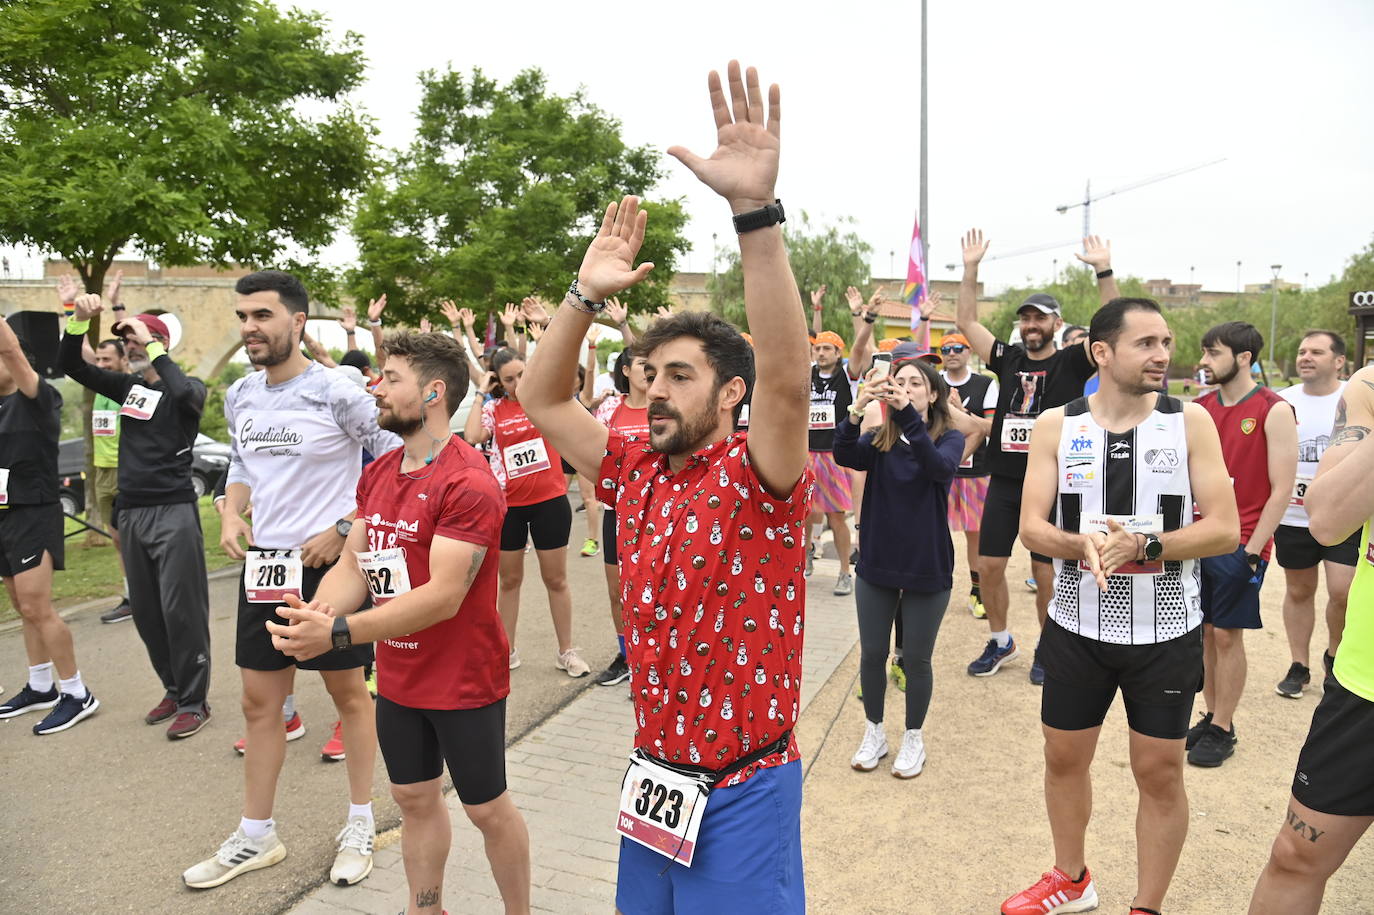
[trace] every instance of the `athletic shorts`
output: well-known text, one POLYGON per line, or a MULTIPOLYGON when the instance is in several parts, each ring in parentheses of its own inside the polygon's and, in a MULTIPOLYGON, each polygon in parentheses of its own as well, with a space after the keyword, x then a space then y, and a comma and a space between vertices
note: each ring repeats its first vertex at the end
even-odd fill
POLYGON ((989 477, 956 477, 952 481, 948 499, 948 527, 951 532, 976 532, 980 530, 989 483, 989 477))
POLYGON ((832 452, 820 451, 810 451, 808 459, 809 465, 815 476, 815 483, 811 505, 811 511, 826 513, 837 512, 847 512, 852 510, 852 496, 850 479, 846 471, 835 462, 832 452))
POLYGON ((1341 816, 1374 816, 1374 704, 1347 690, 1329 674, 1323 684, 1324 694, 1314 713, 1308 735, 1299 755, 1292 787, 1293 797, 1305 806, 1322 813, 1341 816))
POLYGON ((1196 692, 1201 689, 1204 669, 1201 627, 1177 638, 1156 644, 1126 645, 1104 642, 1080 636, 1049 620, 1040 638, 1036 656, 1046 672, 1041 707, 1041 723, 1060 730, 1084 730, 1101 725, 1120 688, 1130 729, 1146 736, 1167 739, 1185 738, 1196 692))
MULTIPOLYGON (((264 624, 269 621, 283 624, 285 620, 275 613, 280 604, 273 602, 250 603, 247 599, 241 573, 238 578, 238 605, 235 662, 238 667, 251 670, 268 671, 282 670, 293 666, 306 670, 348 670, 373 664, 374 652, 372 644, 359 644, 345 650, 332 650, 306 661, 297 661, 272 646, 271 635, 264 624)), ((318 568, 302 567, 302 599, 307 602, 313 597, 322 579, 333 565, 318 568)))
POLYGON ((545 501, 529 505, 508 507, 501 534, 500 550, 505 551, 519 551, 524 549, 528 539, 532 539, 535 550, 550 550, 568 547, 572 518, 571 504, 565 494, 545 501))
MULTIPOLYGON (((1011 554, 1019 534, 1019 522, 1022 494, 1022 480, 994 475, 989 478, 983 510, 979 547, 979 556, 1008 558, 1011 554)), ((1033 561, 1047 563, 1053 561, 1048 557, 1032 552, 1031 557, 1033 561)))
POLYGON ((606 565, 618 565, 617 538, 617 522, 615 509, 603 506, 602 515, 602 544, 603 560, 606 565))
POLYGON ((1257 570, 1251 568, 1245 557, 1243 544, 1230 554, 1201 558, 1201 604, 1204 622, 1223 629, 1261 629, 1260 593, 1268 563, 1262 559, 1257 570))
POLYGON ((1313 537, 1307 527, 1280 525, 1274 533, 1275 557, 1279 566, 1286 569, 1311 569, 1324 560, 1353 567, 1358 564, 1361 531, 1357 529, 1345 541, 1329 547, 1321 544, 1313 537))
POLYGON ((95 499, 100 516, 107 525, 112 522, 114 501, 118 493, 118 469, 113 467, 95 467, 92 480, 95 499))
POLYGON ((43 555, 51 554, 53 570, 64 570, 64 516, 59 502, 38 505, 14 505, 0 510, 0 577, 9 578, 36 568, 41 564, 43 555))
POLYGON ((505 756, 505 698, 479 708, 448 710, 418 709, 396 703, 379 694, 376 703, 377 739, 391 783, 404 785, 433 780, 442 776, 446 762, 456 791, 463 805, 479 805, 494 800, 506 791, 505 756))
POLYGON ((625 915, 669 915, 673 913, 747 912, 751 915, 777 915, 806 912, 800 830, 802 767, 798 759, 781 766, 761 769, 740 785, 713 790, 703 817, 692 867, 686 867, 626 838, 621 839, 616 898, 617 909, 625 915))

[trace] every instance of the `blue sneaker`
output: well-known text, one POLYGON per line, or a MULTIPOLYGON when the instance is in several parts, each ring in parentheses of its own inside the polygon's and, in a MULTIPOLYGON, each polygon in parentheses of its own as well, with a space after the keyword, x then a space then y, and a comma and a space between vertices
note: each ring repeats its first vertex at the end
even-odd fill
POLYGON ((1005 648, 999 648, 995 639, 989 639, 982 654, 968 666, 967 670, 970 675, 977 676, 990 676, 995 674, 1003 663, 1013 659, 1019 655, 1014 639, 1010 639, 1005 648))
POLYGON ((1045 678, 1045 672, 1043 667, 1038 660, 1038 649, 1034 656, 1030 670, 1029 679, 1032 685, 1039 686, 1043 686, 1045 678))
POLYGON ((0 706, 0 719, 12 718, 27 712, 50 709, 57 705, 59 700, 59 692, 56 684, 48 692, 39 692, 32 689, 27 683, 20 691, 0 706))
POLYGON ((54 709, 38 724, 34 726, 33 731, 36 735, 55 733, 71 727, 94 713, 99 708, 99 702, 88 689, 85 699, 79 699, 70 694, 62 693, 54 709))

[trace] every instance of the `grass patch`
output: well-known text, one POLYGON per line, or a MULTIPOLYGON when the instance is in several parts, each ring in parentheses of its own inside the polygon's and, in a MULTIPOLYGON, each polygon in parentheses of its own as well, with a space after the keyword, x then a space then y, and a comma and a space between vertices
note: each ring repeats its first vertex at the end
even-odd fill
MULTIPOLYGON (((86 532, 72 533, 81 529, 68 518, 65 531, 72 535, 65 541, 65 570, 54 574, 53 599, 58 608, 94 598, 118 596, 122 588, 122 578, 117 555, 110 541, 101 536, 97 545, 87 546, 86 532)), ((220 521, 210 496, 200 498, 198 505, 205 542, 207 570, 213 571, 233 563, 219 547, 220 521)), ((17 613, 6 595, 0 598, 0 624, 16 618, 17 613)))

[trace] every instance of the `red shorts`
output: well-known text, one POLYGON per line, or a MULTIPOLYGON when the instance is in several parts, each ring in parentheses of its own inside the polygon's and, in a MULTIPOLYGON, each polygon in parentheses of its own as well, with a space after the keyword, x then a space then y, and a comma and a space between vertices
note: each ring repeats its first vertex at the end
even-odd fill
POLYGON ((950 532, 968 531, 979 532, 989 483, 989 476, 980 477, 955 477, 952 482, 948 502, 948 524, 950 532))
POLYGON ((836 463, 831 452, 823 452, 811 451, 809 455, 808 462, 816 481, 810 510, 823 513, 838 512, 847 512, 852 510, 852 499, 850 479, 847 472, 836 463))

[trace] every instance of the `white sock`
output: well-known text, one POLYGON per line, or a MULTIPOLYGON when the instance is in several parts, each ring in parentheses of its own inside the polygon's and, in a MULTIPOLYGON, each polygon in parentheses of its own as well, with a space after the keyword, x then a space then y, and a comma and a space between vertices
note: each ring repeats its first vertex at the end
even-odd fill
POLYGON ((127 578, 123 578, 123 590, 122 595, 125 601, 129 601, 129 590, 127 578))
POLYGON ((54 670, 52 662, 29 667, 29 677, 28 684, 34 691, 45 693, 51 691, 54 685, 54 670))
POLYGON ((240 827, 250 839, 261 839, 274 829, 275 822, 272 818, 259 820, 242 817, 240 827))
POLYGON ((1009 630, 1002 630, 1004 631, 993 632, 992 635, 997 642, 999 648, 1005 648, 1009 644, 1011 636, 1009 630))
POLYGON ((366 819, 370 825, 374 823, 372 802, 361 805, 350 803, 348 816, 350 819, 356 817, 362 817, 366 819))
POLYGON ((282 708, 282 713, 284 722, 289 722, 294 716, 296 711, 294 694, 288 694, 282 708))
POLYGON ((817 543, 821 535, 822 525, 818 523, 811 525, 809 543, 817 543))
POLYGON ((87 697, 88 693, 87 689, 84 684, 79 669, 71 679, 60 679, 60 692, 74 697, 83 700, 87 697))

